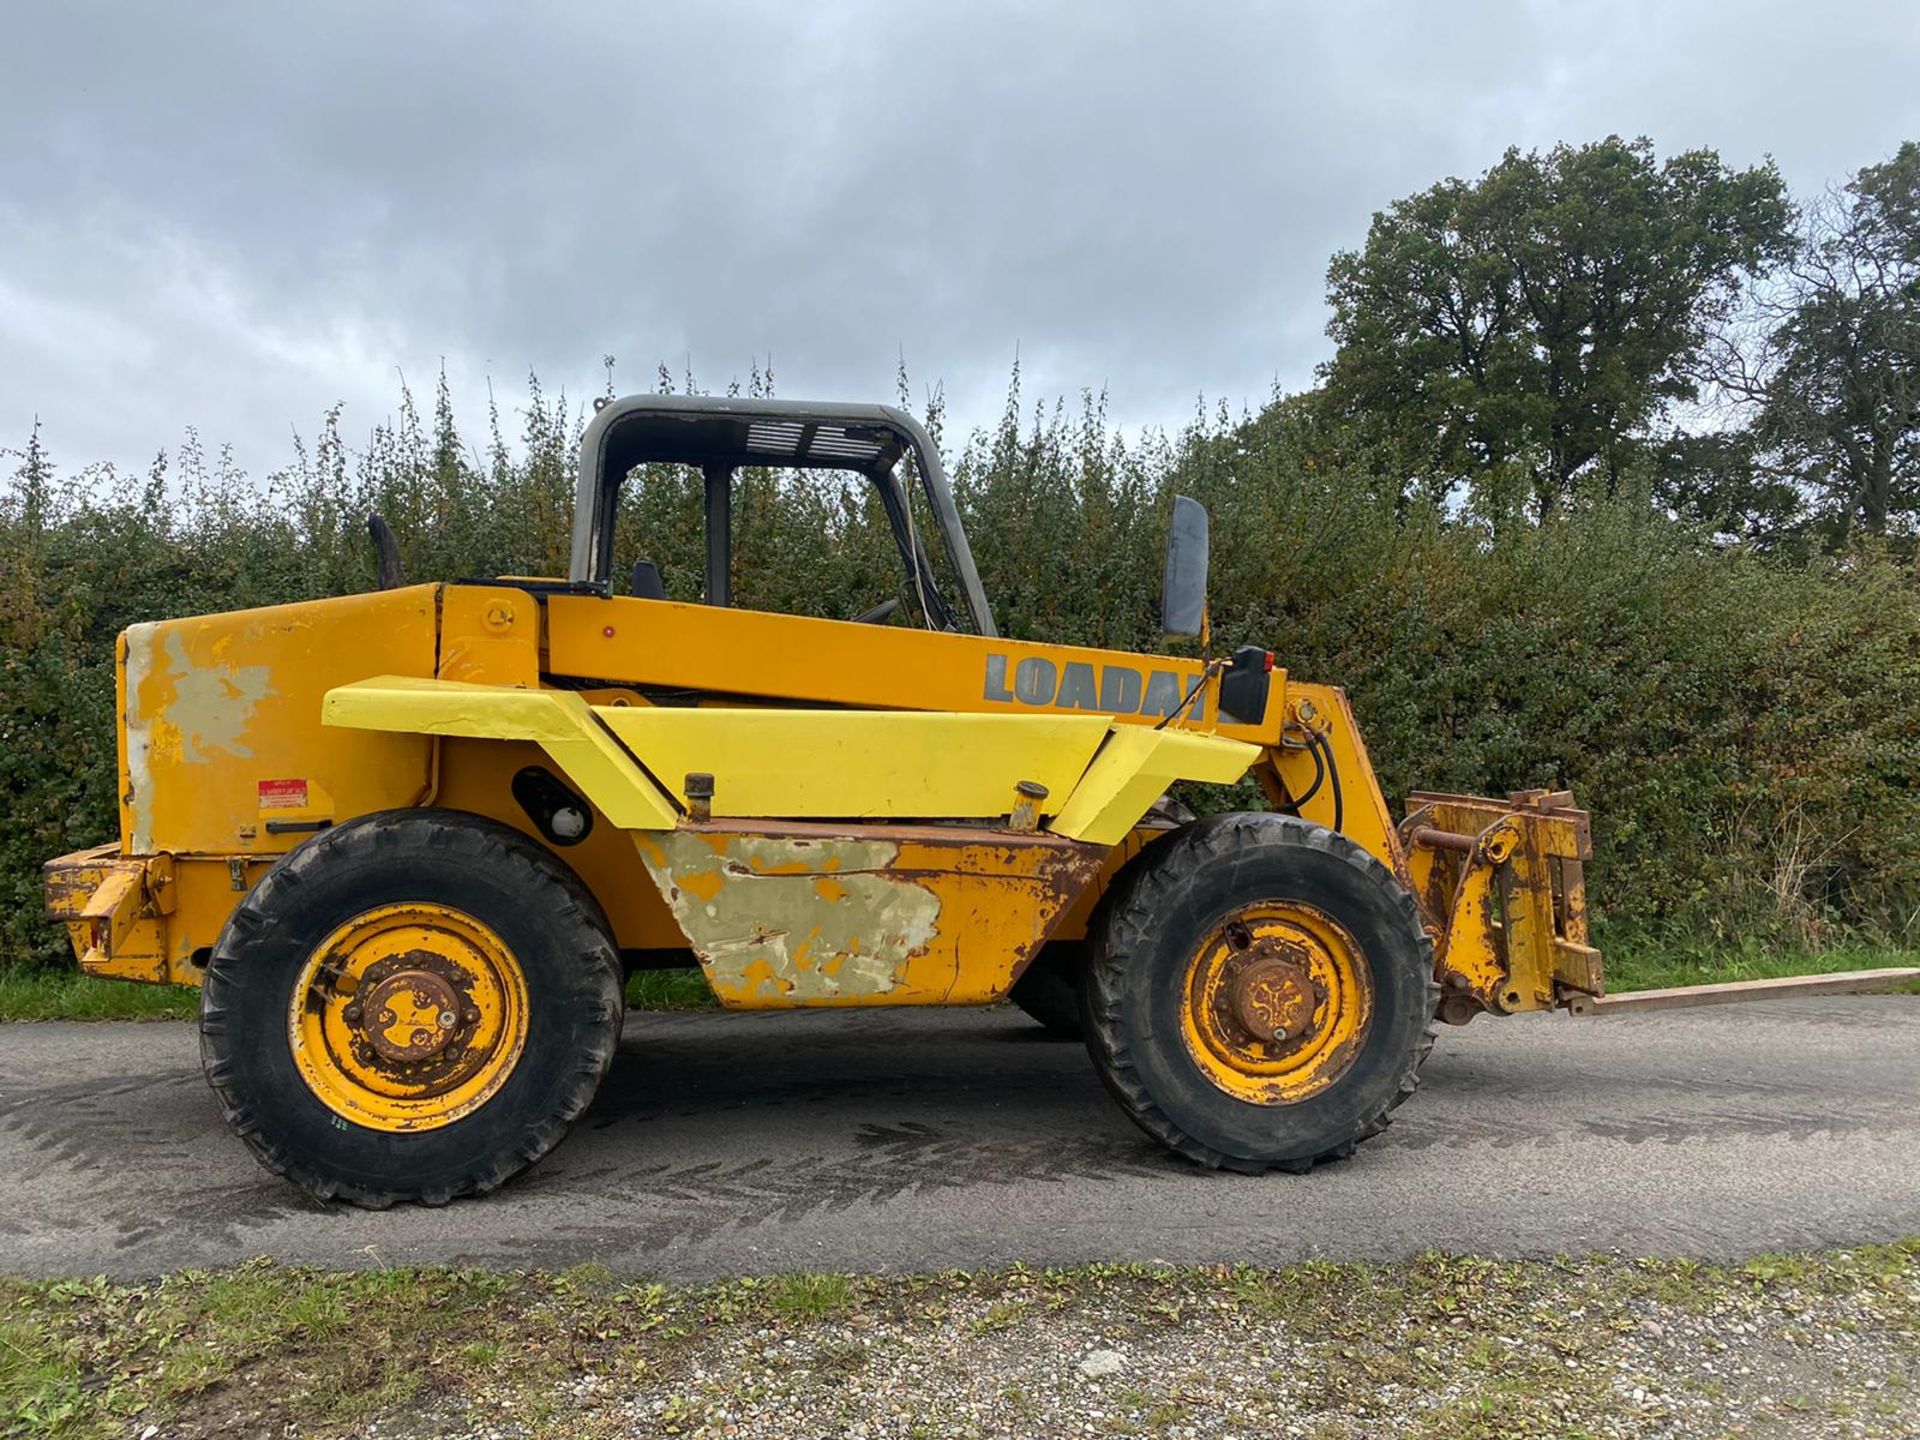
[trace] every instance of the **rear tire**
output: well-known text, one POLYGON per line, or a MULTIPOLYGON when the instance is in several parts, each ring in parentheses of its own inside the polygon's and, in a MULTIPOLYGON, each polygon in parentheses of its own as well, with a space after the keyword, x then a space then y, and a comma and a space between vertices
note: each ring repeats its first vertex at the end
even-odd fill
POLYGON ((411 1200, 434 1204, 493 1189, 550 1151, 590 1102, 615 1053, 622 1018, 621 965, 603 914, 579 878, 541 846, 498 822, 453 811, 416 809, 377 813, 325 831, 278 860, 234 912, 214 947, 203 983, 200 1029, 204 1068, 229 1122, 263 1164, 318 1197, 374 1208, 411 1200))
POLYGON ((1274 1168, 1303 1173, 1319 1160, 1340 1158, 1387 1125, 1389 1113, 1415 1091, 1419 1066, 1434 1042, 1432 952, 1413 897, 1381 863, 1349 839, 1291 816, 1232 813, 1198 821, 1148 848, 1122 876, 1095 919, 1082 1008, 1090 1053, 1107 1087, 1140 1129, 1195 1163, 1256 1174, 1274 1168))

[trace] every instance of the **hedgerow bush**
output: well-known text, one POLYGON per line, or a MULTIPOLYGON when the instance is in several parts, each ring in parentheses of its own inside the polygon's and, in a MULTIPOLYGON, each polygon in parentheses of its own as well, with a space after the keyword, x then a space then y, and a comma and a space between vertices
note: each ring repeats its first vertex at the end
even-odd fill
MULTIPOLYGON (((1595 812, 1594 900, 1610 923, 1705 942, 1815 948, 1844 933, 1906 943, 1920 932, 1920 586, 1892 560, 1865 551, 1803 567, 1713 543, 1629 495, 1572 506, 1542 525, 1499 528, 1425 502, 1306 406, 1279 399, 1256 416, 1203 409, 1178 433, 1122 434, 1097 396, 1024 408, 1016 375, 1001 422, 944 447, 979 568, 1003 631, 1021 637, 1154 649, 1161 544, 1172 493, 1192 493, 1212 510, 1215 632, 1224 644, 1261 641, 1297 674, 1347 686, 1386 790, 1570 788, 1595 812)), ((373 581, 363 516, 378 509, 396 529, 410 579, 565 572, 581 408, 531 383, 511 444, 494 410, 477 444, 459 429, 443 382, 426 417, 404 391, 393 420, 350 449, 337 412, 264 484, 190 443, 137 478, 102 468, 62 473, 37 433, 16 456, 0 509, 0 968, 44 965, 64 951, 39 909, 38 864, 114 834, 113 637, 133 621, 352 592, 373 581)), ((886 520, 862 483, 751 472, 735 494, 737 604, 848 617, 900 591, 886 520)), ((666 466, 634 477, 623 498, 615 554, 658 562, 671 595, 697 598, 702 560, 699 477, 666 466)))

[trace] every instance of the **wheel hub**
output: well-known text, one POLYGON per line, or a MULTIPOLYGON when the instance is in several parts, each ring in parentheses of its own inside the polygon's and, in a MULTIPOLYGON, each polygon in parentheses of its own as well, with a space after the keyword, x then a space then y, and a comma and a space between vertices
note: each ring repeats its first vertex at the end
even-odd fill
POLYGON ((1353 1064, 1368 1031, 1373 1003, 1371 975, 1354 937, 1322 910, 1302 903, 1273 901, 1241 906, 1200 939, 1189 964, 1183 1034, 1188 1052, 1207 1079, 1233 1097, 1258 1104, 1295 1104, 1329 1087, 1353 1064))
POLYGON ((446 1050, 460 1022, 458 997, 447 979, 427 968, 407 968, 378 982, 361 1005, 360 1031, 378 1054, 391 1062, 408 1063, 425 1060, 446 1050))
POLYGON ((1235 1026, 1260 1043, 1271 1046, 1303 1037, 1312 1021, 1317 1002, 1304 956, 1298 954, 1297 947, 1281 946, 1282 954, 1257 954, 1238 966, 1229 981, 1217 992, 1224 1022, 1235 1026))
POLYGON ((526 985, 517 961, 495 932, 463 912, 424 903, 383 907, 349 921, 317 948, 296 991, 288 1028, 296 1062, 316 1095, 340 1116, 389 1131, 426 1129, 449 1123, 484 1102, 513 1071, 525 1042, 527 1025, 526 985))

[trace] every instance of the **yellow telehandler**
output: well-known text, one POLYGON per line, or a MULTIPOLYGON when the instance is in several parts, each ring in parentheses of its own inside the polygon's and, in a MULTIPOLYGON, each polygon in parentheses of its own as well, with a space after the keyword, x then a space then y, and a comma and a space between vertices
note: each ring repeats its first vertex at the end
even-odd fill
POLYGON ((44 893, 89 974, 200 985, 204 1068, 231 1124, 266 1165, 317 1195, 373 1206, 484 1193, 543 1156, 587 1105, 616 1052, 628 970, 697 962, 725 1008, 1018 1003, 1053 1028, 1082 1031, 1098 1072, 1129 1117, 1169 1148, 1208 1167, 1303 1171, 1377 1132, 1413 1089, 1435 1022, 1583 1004, 1603 986, 1585 922, 1586 817, 1565 793, 1525 792, 1500 801, 1421 793, 1395 822, 1340 689, 1293 679, 1261 645, 1213 656, 1206 637, 1206 512, 1189 498, 1173 503, 1162 598, 1168 635, 1201 639, 1202 659, 1013 641, 998 636, 937 451, 920 423, 893 407, 643 395, 602 403, 583 436, 569 576, 403 585, 391 535, 375 521, 383 588, 362 595, 132 626, 118 641, 120 840, 49 862, 44 893), (730 604, 732 485, 741 467, 847 472, 877 489, 903 567, 898 593, 852 621, 757 613, 730 604), (704 604, 669 602, 655 565, 633 556, 616 584, 615 517, 623 480, 648 463, 698 469, 705 495, 704 604), (1168 794, 1172 786, 1225 786, 1252 775, 1271 808, 1196 818, 1168 794))

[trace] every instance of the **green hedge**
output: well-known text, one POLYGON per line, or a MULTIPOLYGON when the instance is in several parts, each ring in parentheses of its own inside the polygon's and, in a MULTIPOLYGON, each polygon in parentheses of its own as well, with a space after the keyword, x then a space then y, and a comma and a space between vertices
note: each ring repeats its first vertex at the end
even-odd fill
MULTIPOLYGON (((1571 787, 1595 813, 1597 907, 1610 924, 1711 941, 1816 948, 1843 933, 1903 942, 1920 930, 1920 588, 1894 562, 1865 554, 1804 569, 1718 545, 1632 501, 1600 502, 1494 540, 1472 517, 1419 505, 1290 401, 1252 417, 1202 412, 1180 434, 1122 438, 1096 399, 1023 411, 1016 388, 1002 422, 948 449, 981 574, 1004 630, 1025 637, 1152 648, 1163 521, 1173 492, 1196 494, 1213 510, 1215 630, 1223 643, 1264 642, 1298 675, 1347 685, 1385 787, 1504 791, 1533 786, 1571 787)), ((492 418, 483 447, 461 437, 443 389, 429 418, 403 396, 397 420, 350 453, 331 414, 314 442, 265 485, 248 480, 191 446, 138 482, 101 470, 62 476, 35 437, 0 495, 0 967, 46 964, 63 950, 39 912, 38 863, 113 834, 113 636, 133 621, 364 589, 374 568, 360 519, 378 508, 397 529, 411 578, 563 571, 570 519, 572 452, 582 413, 532 387, 512 447, 492 418)), ((895 561, 879 509, 859 485, 754 474, 736 501, 738 603, 847 617, 898 591, 895 561)), ((701 555, 698 480, 665 468, 628 486, 616 553, 660 563, 671 594, 696 595, 701 555)))

